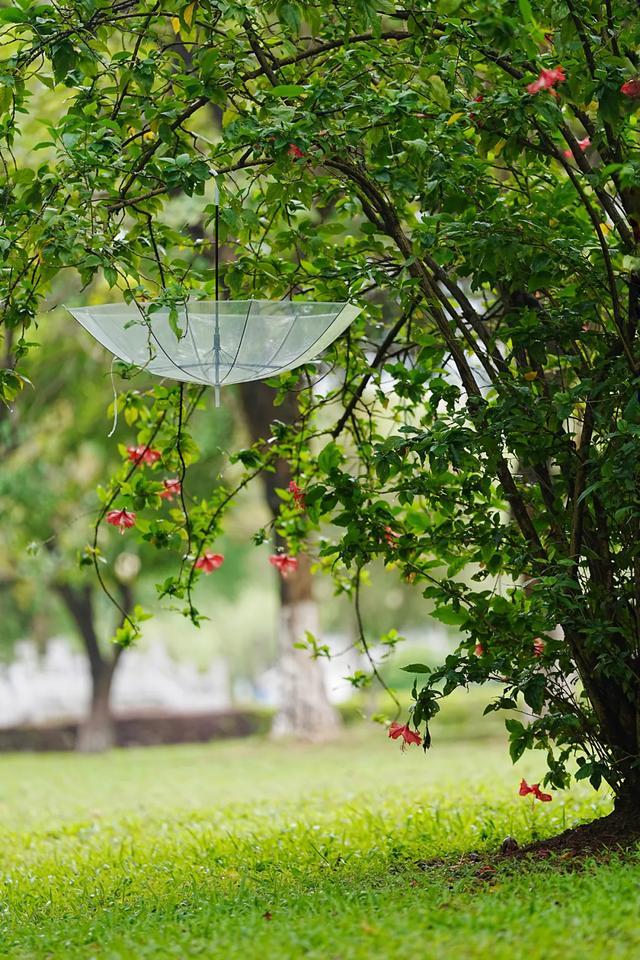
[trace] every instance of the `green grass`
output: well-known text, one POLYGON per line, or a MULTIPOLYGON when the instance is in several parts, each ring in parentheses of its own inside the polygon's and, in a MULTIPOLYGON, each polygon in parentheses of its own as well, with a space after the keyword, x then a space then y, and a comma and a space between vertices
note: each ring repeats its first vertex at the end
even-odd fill
POLYGON ((473 958, 545 960, 576 958, 637 958, 640 954, 640 881, 638 857, 577 865, 564 861, 502 864, 486 879, 479 878, 477 865, 459 862, 465 850, 493 851, 508 833, 522 842, 607 811, 607 800, 583 789, 536 807, 516 795, 520 775, 540 776, 542 758, 531 757, 514 771, 500 742, 444 743, 425 757, 417 747, 403 754, 378 728, 355 727, 338 744, 316 747, 250 741, 115 752, 107 756, 19 755, 0 757, 0 956, 15 958, 111 958, 174 958, 362 960, 399 960, 403 958, 473 958), (443 857, 440 867, 415 863, 443 857))

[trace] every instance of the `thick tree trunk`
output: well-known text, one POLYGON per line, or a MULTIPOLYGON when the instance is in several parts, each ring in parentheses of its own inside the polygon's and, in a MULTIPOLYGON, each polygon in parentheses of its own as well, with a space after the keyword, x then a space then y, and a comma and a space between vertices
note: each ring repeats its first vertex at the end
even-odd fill
POLYGON ((91 674, 92 684, 91 699, 88 713, 78 729, 76 744, 76 751, 86 753, 94 753, 106 751, 114 746, 116 742, 114 721, 112 716, 110 702, 112 684, 116 663, 116 657, 108 661, 102 657, 96 670, 92 665, 91 674))
POLYGON ((299 556, 299 569, 281 582, 281 600, 279 634, 279 708, 272 727, 273 737, 291 736, 310 741, 320 741, 332 738, 339 729, 338 715, 328 698, 320 661, 312 659, 308 651, 295 647, 297 643, 304 640, 307 631, 317 638, 319 634, 319 622, 318 607, 313 597, 313 586, 308 555, 299 556))
MULTIPOLYGON (((122 650, 120 646, 114 646, 107 656, 102 653, 95 627, 92 588, 87 584, 77 588, 62 582, 56 586, 57 591, 64 602, 77 627, 80 636, 84 644, 89 662, 91 682, 91 696, 88 714, 79 727, 76 742, 76 749, 80 752, 102 752, 115 745, 115 732, 110 703, 112 683, 114 675, 122 650)), ((124 609, 130 609, 131 601, 129 587, 122 586, 124 609)))
MULTIPOLYGON (((335 735, 340 726, 338 713, 330 703, 325 686, 321 662, 313 659, 307 651, 296 648, 295 644, 303 640, 307 631, 317 637, 319 630, 318 607, 313 595, 313 584, 309 558, 303 555, 298 557, 298 569, 280 581, 279 654, 278 667, 280 694, 278 711, 272 729, 273 736, 291 736, 306 740, 317 741, 328 739, 335 735)), ((271 422, 275 417, 284 422, 293 422, 297 414, 295 399, 291 394, 280 407, 273 408, 274 390, 261 382, 241 384, 241 398, 249 430, 253 441, 268 438, 271 434, 271 422)), ((289 467, 285 461, 277 461, 275 473, 264 473, 262 477, 267 502, 273 516, 277 515, 281 501, 276 493, 276 489, 286 489, 291 478, 289 467)), ((276 546, 284 546, 277 539, 276 546)))

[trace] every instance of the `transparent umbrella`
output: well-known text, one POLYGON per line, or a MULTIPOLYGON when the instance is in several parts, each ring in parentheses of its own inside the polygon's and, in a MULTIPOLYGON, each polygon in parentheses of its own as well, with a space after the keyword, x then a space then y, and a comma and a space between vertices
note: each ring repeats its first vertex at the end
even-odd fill
POLYGON ((125 362, 141 367, 158 376, 214 386, 218 405, 220 385, 264 379, 294 368, 318 357, 348 326, 360 312, 360 308, 345 302, 237 300, 220 300, 219 265, 219 192, 216 184, 214 206, 215 301, 205 301, 190 297, 171 318, 168 309, 147 313, 136 305, 119 304, 66 308, 100 343, 125 362))
POLYGON ((289 300, 277 301, 248 300, 224 301, 200 301, 193 299, 180 308, 170 324, 168 309, 155 312, 148 317, 134 305, 118 304, 69 308, 72 315, 102 344, 123 361, 141 367, 158 376, 219 387, 223 385, 266 378, 294 368, 315 358, 340 335, 360 312, 360 308, 347 303, 314 302, 289 300))

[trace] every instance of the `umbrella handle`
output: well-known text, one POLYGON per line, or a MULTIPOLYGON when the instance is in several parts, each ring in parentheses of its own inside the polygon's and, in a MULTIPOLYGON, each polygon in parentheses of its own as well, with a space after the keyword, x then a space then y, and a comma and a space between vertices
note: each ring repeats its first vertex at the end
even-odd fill
POLYGON ((219 189, 217 180, 214 180, 214 260, 215 282, 215 299, 216 303, 215 314, 214 341, 213 340, 215 369, 214 386, 215 406, 220 407, 220 383, 219 379, 220 353, 219 306, 219 221, 220 199, 219 189))

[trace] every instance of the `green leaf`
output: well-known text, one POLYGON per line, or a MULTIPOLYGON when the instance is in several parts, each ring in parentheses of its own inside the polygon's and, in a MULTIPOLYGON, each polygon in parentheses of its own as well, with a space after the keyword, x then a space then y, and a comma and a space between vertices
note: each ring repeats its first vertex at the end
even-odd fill
POLYGON ((29 17, 27 12, 22 10, 17 9, 14 7, 5 7, 0 9, 0 21, 16 23, 24 23, 29 21, 29 17))
POLYGON ((466 613, 460 609, 456 610, 451 607, 444 606, 435 609, 431 615, 440 622, 446 625, 459 626, 468 619, 466 613))
POLYGON ((540 713, 545 702, 546 686, 546 678, 542 675, 536 675, 530 679, 527 683, 522 686, 522 691, 526 704, 536 713, 540 713))
POLYGON ((518 4, 523 20, 527 23, 535 23, 531 6, 528 0, 518 0, 518 4))
POLYGON ((445 110, 450 110, 450 97, 444 82, 441 77, 436 74, 430 76, 428 82, 431 88, 431 95, 436 104, 445 110))
POLYGON ((431 668, 425 664, 419 663, 415 663, 399 668, 402 670, 409 673, 420 674, 427 674, 431 672, 431 668))
POLYGON ((279 19, 293 31, 297 33, 300 29, 302 21, 302 14, 300 8, 297 4, 290 3, 286 0, 277 4, 277 12, 279 19))
POLYGON ((323 449, 318 456, 318 465, 323 472, 329 473, 342 462, 342 453, 334 441, 330 441, 323 449))
POLYGON ((307 92, 304 86, 292 84, 284 84, 276 86, 265 91, 266 96, 282 98, 297 97, 307 92))

